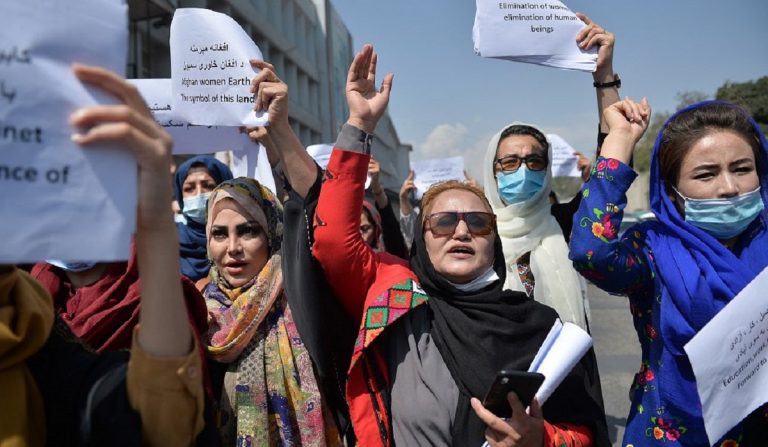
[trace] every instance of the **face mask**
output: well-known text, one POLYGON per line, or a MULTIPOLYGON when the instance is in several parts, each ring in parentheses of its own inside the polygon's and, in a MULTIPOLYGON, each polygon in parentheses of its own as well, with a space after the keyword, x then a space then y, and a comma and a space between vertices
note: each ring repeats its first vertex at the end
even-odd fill
POLYGON ((69 261, 51 260, 47 260, 48 263, 69 272, 80 272, 88 270, 94 267, 98 262, 79 262, 69 261))
POLYGON ((499 172, 497 175, 497 183, 499 196, 509 205, 523 202, 529 199, 542 189, 545 181, 546 170, 538 171, 529 171, 526 166, 521 166, 517 171, 511 172, 499 172))
POLYGON ((758 187, 757 189, 731 198, 711 199, 694 199, 683 196, 675 189, 678 195, 684 200, 685 220, 698 227, 720 240, 725 240, 738 236, 747 228, 764 209, 764 204, 758 187))
POLYGON ((208 198, 211 194, 210 192, 183 199, 183 213, 185 217, 200 224, 206 224, 206 211, 208 198))

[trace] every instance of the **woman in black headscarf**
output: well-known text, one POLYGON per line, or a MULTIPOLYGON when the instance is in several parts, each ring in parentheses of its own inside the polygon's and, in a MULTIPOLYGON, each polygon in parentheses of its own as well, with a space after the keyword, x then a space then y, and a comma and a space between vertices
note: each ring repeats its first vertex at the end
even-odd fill
POLYGON ((346 87, 351 116, 339 136, 326 171, 315 214, 313 252, 347 317, 360 323, 346 376, 346 400, 354 433, 361 446, 403 445, 480 445, 484 440, 507 445, 609 445, 594 359, 585 356, 543 406, 543 414, 535 403, 528 415, 515 395, 509 396, 514 416, 506 422, 487 411, 475 398, 485 395, 499 369, 527 370, 557 317, 556 311, 529 298, 525 293, 502 290, 506 272, 501 244, 490 205, 481 190, 459 182, 450 182, 434 187, 425 194, 409 264, 387 253, 375 253, 358 232, 366 169, 369 158, 371 134, 387 103, 392 79, 389 75, 378 93, 374 88, 376 56, 368 45, 354 59, 346 87))

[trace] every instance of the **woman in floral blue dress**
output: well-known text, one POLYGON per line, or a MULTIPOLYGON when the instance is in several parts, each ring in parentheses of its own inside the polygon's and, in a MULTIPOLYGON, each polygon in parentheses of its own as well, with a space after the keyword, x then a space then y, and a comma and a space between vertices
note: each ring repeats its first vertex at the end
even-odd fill
MULTIPOLYGON (((630 391, 631 405, 623 442, 624 446, 675 444, 690 446, 708 445, 695 379, 683 346, 759 273, 768 265, 768 212, 764 209, 768 199, 768 145, 762 131, 742 108, 732 104, 712 101, 696 104, 678 112, 668 120, 656 141, 651 160, 650 187, 651 208, 658 220, 633 226, 619 239, 618 232, 626 203, 626 192, 637 175, 629 165, 635 145, 647 127, 651 109, 646 100, 639 103, 626 99, 606 109, 605 117, 610 129, 591 177, 582 190, 583 200, 574 218, 574 228, 570 245, 570 255, 578 271, 601 288, 611 293, 627 295, 642 351, 642 363, 630 391)), ((765 405, 747 417, 716 444, 725 447, 764 445, 768 436, 768 416, 765 405)))

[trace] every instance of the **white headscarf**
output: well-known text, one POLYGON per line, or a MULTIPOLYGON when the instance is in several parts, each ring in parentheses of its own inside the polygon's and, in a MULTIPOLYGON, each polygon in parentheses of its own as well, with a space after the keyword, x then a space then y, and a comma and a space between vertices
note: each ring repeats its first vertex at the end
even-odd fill
POLYGON ((534 296, 536 300, 555 309, 562 320, 574 323, 586 330, 585 299, 580 278, 568 256, 569 251, 560 227, 551 213, 551 205, 549 201, 552 177, 551 163, 552 157, 552 144, 548 141, 548 164, 544 186, 531 198, 523 202, 510 205, 504 203, 498 193, 498 187, 493 170, 497 149, 502 132, 511 126, 518 125, 528 126, 543 132, 535 126, 519 122, 515 122, 501 129, 490 141, 485 154, 483 169, 483 187, 497 217, 498 230, 502 243, 508 272, 505 287, 512 290, 519 290, 517 266, 517 258, 530 251, 530 268, 535 279, 534 296))

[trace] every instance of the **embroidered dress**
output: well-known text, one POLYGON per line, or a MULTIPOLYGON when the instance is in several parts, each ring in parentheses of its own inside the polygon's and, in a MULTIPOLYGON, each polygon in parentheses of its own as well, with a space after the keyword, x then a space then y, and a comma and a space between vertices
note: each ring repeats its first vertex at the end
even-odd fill
MULTIPOLYGON (((630 167, 614 159, 599 158, 591 177, 582 190, 582 203, 575 217, 571 243, 571 253, 576 269, 599 287, 611 293, 628 295, 635 329, 641 346, 642 362, 630 389, 631 405, 622 446, 675 445, 708 445, 702 418, 693 418, 671 411, 670 406, 675 403, 667 400, 661 390, 660 378, 666 374, 677 374, 678 364, 664 362, 669 354, 660 336, 663 283, 659 276, 658 266, 647 240, 647 223, 632 227, 619 238, 618 232, 626 203, 626 192, 637 175, 630 167)), ((717 445, 725 447, 741 446, 743 428, 741 424, 729 432, 717 445)), ((761 232, 766 230, 757 220, 750 231, 761 232)))

